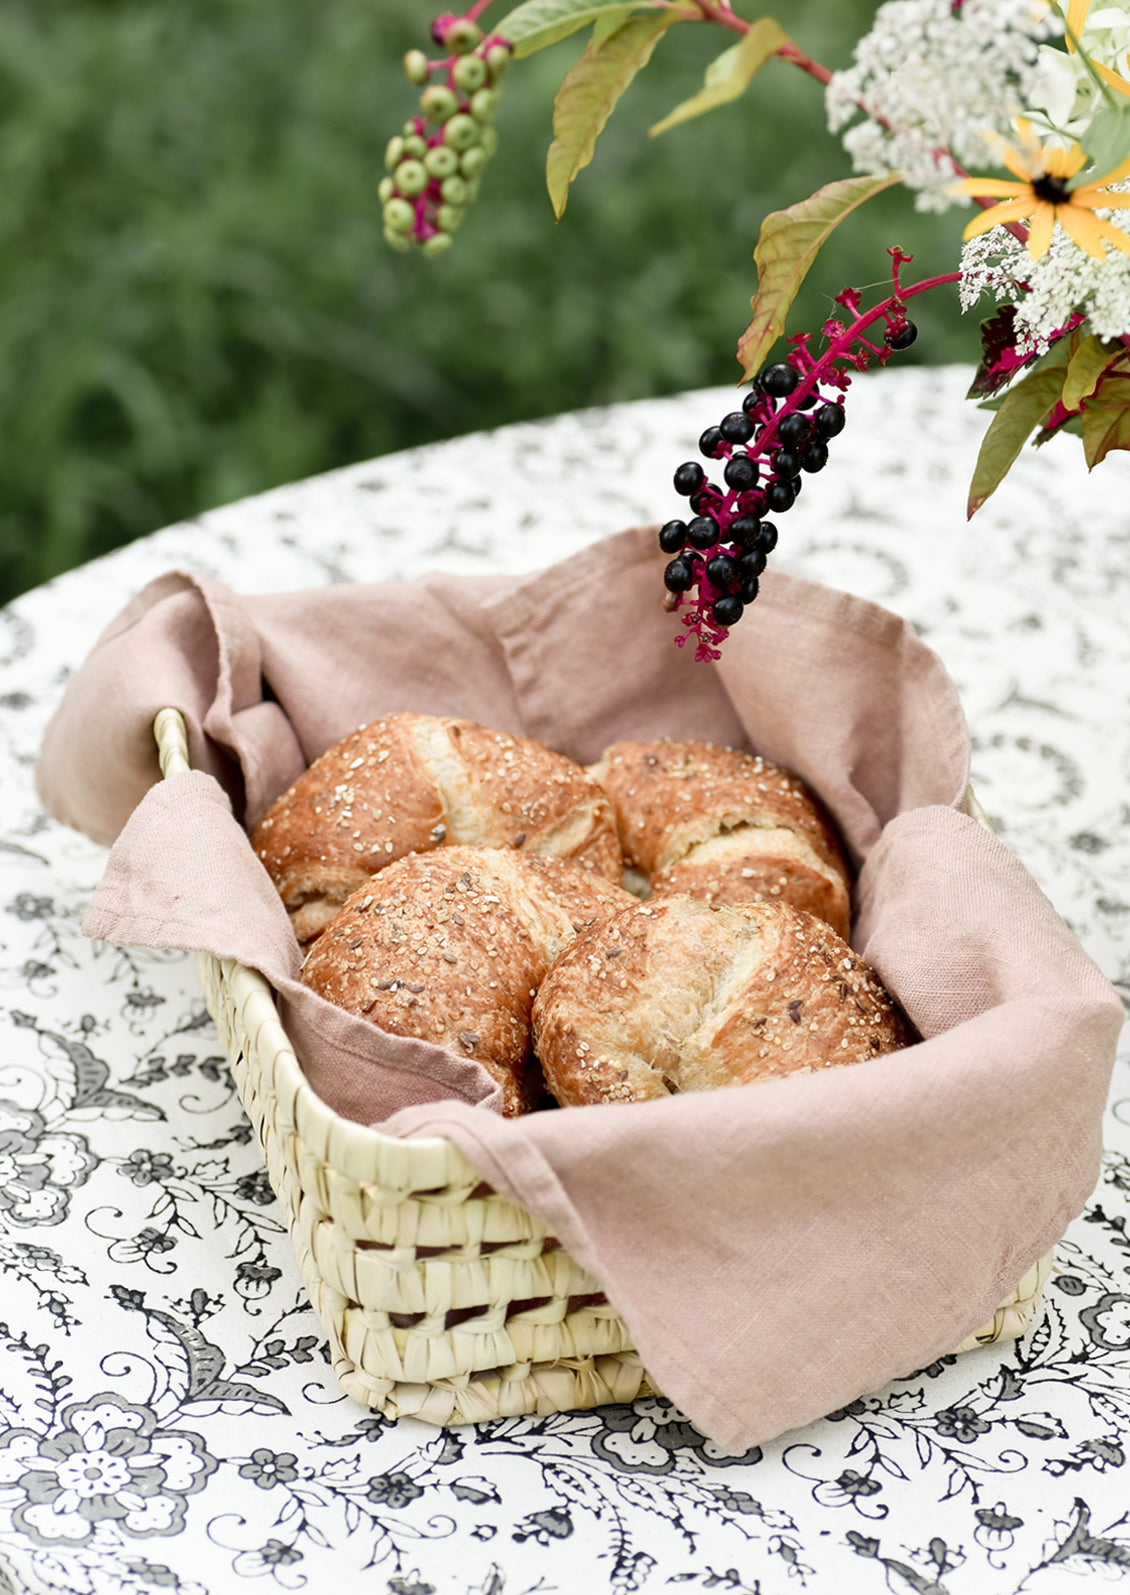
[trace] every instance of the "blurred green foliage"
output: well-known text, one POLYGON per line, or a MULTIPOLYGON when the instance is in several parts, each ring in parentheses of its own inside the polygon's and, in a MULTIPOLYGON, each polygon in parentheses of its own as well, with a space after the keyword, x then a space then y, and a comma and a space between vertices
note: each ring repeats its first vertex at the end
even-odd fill
MULTIPOLYGON (((839 144, 825 133, 820 86, 774 61, 740 102, 649 142, 646 128, 699 86, 704 65, 731 40, 714 27, 677 27, 623 101, 556 226, 543 186, 554 87, 582 46, 581 35, 511 67, 497 124, 502 142, 455 247, 434 263, 393 253, 383 241, 377 192, 386 142, 416 105, 399 63, 405 49, 424 44, 435 5, 406 0, 121 0, 9 0, 0 15, 0 599, 168 522, 285 481, 420 442, 557 411, 737 379, 734 345, 747 320, 759 220, 849 169, 839 144)), ((916 254, 908 279, 953 267, 959 233, 953 217, 919 217, 906 194, 895 190, 846 223, 798 300, 792 326, 819 324, 839 287, 885 279, 888 243, 916 254)), ((793 0, 779 19, 820 60, 843 66, 875 8, 862 0, 793 0)), ((920 340, 907 359, 973 359, 976 340, 948 293, 919 303, 920 340)))

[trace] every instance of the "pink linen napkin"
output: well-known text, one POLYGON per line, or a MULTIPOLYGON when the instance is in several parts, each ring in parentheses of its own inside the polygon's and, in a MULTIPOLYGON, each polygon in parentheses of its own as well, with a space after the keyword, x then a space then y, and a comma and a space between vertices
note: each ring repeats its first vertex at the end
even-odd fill
POLYGON ((626 532, 531 578, 452 578, 241 599, 207 579, 172 574, 150 585, 108 630, 69 687, 45 738, 37 777, 50 812, 115 847, 84 928, 103 941, 201 948, 257 967, 271 981, 310 1083, 338 1113, 395 1134, 448 1134, 501 1192, 536 1214, 598 1280, 625 1319, 653 1379, 718 1444, 737 1451, 816 1417, 946 1352, 981 1325, 1084 1205, 1097 1175, 1102 1112, 1121 1018, 1117 997, 1013 856, 963 812, 969 746, 957 696, 940 663, 901 620, 872 604, 775 573, 713 667, 672 646, 673 621, 657 604, 661 565, 651 528, 626 532), (900 999, 925 1040, 909 1050, 848 1069, 648 1104, 565 1110, 503 1121, 494 1089, 479 1066, 425 1043, 390 1037, 318 999, 298 982, 299 953, 280 903, 244 834, 310 759, 364 720, 406 708, 459 715, 538 738, 585 763, 618 737, 693 736, 753 748, 803 774, 833 811, 858 874, 856 944, 900 999), (195 774, 160 785, 150 725, 165 705, 186 713, 195 774))

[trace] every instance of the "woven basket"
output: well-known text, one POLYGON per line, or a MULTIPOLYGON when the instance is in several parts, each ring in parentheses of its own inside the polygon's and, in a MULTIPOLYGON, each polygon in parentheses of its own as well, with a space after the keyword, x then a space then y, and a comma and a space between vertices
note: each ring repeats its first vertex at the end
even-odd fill
MULTIPOLYGON (((598 1286, 534 1217, 494 1192, 453 1144, 441 1138, 395 1139, 337 1116, 310 1089, 280 1020, 270 986, 256 973, 232 961, 196 954, 206 1002, 229 1058, 239 1096, 262 1147, 271 1183, 285 1210, 292 1243, 310 1299, 328 1335, 333 1369, 347 1394, 393 1418, 409 1415, 441 1426, 578 1409, 654 1394, 625 1325, 598 1286)), ((955 1349, 960 1352, 1024 1333, 1052 1265, 1047 1257, 1033 1267, 989 1323, 955 1349)), ((190 770, 185 724, 180 712, 166 708, 153 723, 164 777, 190 770)))

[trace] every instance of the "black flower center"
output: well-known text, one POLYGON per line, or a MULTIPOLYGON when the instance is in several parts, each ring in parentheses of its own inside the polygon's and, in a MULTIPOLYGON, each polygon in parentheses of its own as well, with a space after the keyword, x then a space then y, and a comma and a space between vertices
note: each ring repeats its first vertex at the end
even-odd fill
POLYGON ((1032 181, 1032 189, 1037 199, 1053 205, 1061 205, 1069 202, 1069 192, 1066 178, 1045 174, 1032 181))

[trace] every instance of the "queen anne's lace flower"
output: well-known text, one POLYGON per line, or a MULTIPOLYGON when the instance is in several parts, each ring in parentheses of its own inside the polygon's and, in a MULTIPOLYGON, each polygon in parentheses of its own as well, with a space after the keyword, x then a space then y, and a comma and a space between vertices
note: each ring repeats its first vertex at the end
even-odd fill
POLYGON ((949 0, 888 0, 878 10, 873 28, 857 45, 853 67, 832 77, 825 102, 832 131, 845 127, 862 105, 866 119, 848 130, 843 141, 858 171, 898 171, 907 185, 918 190, 918 209, 942 210, 963 201, 948 190, 954 179, 954 164, 941 152, 947 148, 960 163, 979 165, 995 152, 983 134, 1005 132, 1033 95, 1041 94, 1045 67, 1038 43, 1059 31, 1055 16, 1041 0, 965 0, 957 7, 949 0))

